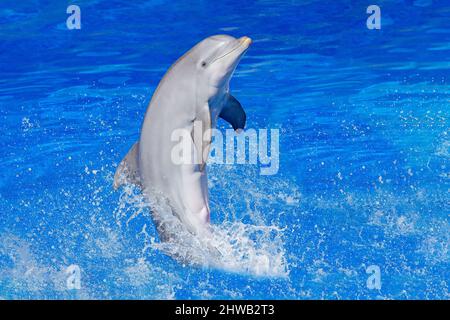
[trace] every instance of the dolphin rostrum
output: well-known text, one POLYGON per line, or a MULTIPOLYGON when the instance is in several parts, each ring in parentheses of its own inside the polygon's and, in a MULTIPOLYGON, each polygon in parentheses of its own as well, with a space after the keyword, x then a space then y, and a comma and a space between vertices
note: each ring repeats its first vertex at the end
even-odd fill
MULTIPOLYGON (((134 144, 117 168, 114 178, 114 189, 125 183, 131 183, 141 187, 144 195, 156 192, 163 195, 168 201, 173 213, 190 232, 196 235, 208 230, 210 215, 208 200, 207 177, 205 165, 211 139, 210 130, 215 128, 218 117, 224 118, 238 132, 245 127, 246 115, 240 103, 229 92, 229 81, 238 63, 252 42, 248 37, 236 38, 226 35, 215 35, 205 39, 193 47, 172 65, 161 80, 148 106, 142 126, 139 140, 134 144), (194 163, 174 163, 172 153, 178 142, 172 139, 173 132, 180 129, 193 133, 189 137, 193 152, 197 157, 198 161, 194 163), (194 134, 196 123, 200 125, 202 135, 194 134)), ((161 241, 170 241, 170 232, 161 220, 152 212, 161 241)))

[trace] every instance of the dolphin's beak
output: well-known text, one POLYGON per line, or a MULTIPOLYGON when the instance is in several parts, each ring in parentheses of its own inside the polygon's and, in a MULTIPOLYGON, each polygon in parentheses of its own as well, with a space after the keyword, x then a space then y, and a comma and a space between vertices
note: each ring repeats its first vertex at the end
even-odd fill
POLYGON ((246 36, 244 36, 240 38, 239 41, 241 44, 242 45, 243 45, 248 48, 251 44, 252 43, 252 39, 246 36))

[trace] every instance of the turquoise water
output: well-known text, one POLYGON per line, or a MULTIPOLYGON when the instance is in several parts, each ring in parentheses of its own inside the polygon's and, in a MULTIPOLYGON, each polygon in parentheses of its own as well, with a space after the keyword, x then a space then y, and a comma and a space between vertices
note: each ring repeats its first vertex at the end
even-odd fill
MULTIPOLYGON (((35 0, 0 4, 0 292, 0 298, 199 299, 213 298, 328 299, 448 299, 450 226, 449 219, 449 135, 450 7, 445 1, 376 1, 381 8, 381 30, 366 29, 367 3, 363 1, 175 1, 76 1, 81 9, 81 30, 66 30, 66 8, 72 2, 35 0), (139 135, 140 125, 153 91, 169 65, 201 39, 217 33, 251 37, 254 41, 232 79, 231 90, 246 109, 248 128, 280 129, 280 170, 275 176, 260 176, 258 165, 209 166, 211 218, 228 251, 228 269, 181 264, 165 254, 143 199, 130 185, 114 193, 112 183, 116 166, 139 135), (81 271, 80 290, 67 288, 67 266, 76 264, 81 271), (380 267, 381 289, 369 289, 367 268, 372 265, 380 267)), ((225 122, 218 123, 221 130, 228 128, 225 122)))

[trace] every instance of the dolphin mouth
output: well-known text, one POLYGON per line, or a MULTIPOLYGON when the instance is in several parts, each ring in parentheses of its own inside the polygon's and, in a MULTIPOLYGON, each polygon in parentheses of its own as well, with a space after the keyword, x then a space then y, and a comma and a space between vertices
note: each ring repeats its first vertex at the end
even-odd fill
POLYGON ((239 41, 241 44, 242 45, 246 45, 247 49, 252 43, 252 39, 250 37, 244 36, 240 38, 239 41))
POLYGON ((238 49, 242 47, 245 47, 242 52, 241 54, 243 54, 249 47, 252 43, 252 39, 246 36, 244 36, 236 40, 239 42, 237 46, 236 46, 226 53, 213 60, 211 63, 213 63, 227 56, 232 53, 238 49))

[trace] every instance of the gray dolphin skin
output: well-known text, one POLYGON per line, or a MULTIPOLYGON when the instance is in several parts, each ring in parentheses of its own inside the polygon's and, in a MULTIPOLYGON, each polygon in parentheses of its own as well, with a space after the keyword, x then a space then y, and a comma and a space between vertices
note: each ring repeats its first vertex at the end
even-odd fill
MULTIPOLYGON (((212 135, 205 134, 198 137, 194 134, 190 135, 192 152, 198 155, 196 163, 175 164, 171 156, 173 150, 179 142, 173 141, 172 135, 175 130, 183 129, 193 133, 195 123, 201 123, 202 134, 216 127, 218 117, 224 118, 238 132, 245 127, 246 115, 241 105, 229 92, 229 81, 238 63, 253 41, 248 37, 236 38, 226 35, 215 35, 205 39, 193 47, 173 64, 163 77, 154 93, 147 110, 141 129, 140 137, 119 165, 114 176, 114 189, 125 183, 131 183, 140 187, 144 195, 157 192, 167 199, 173 213, 189 231, 196 235, 207 233, 210 219, 210 211, 208 201, 206 162, 212 135)), ((170 241, 171 231, 153 211, 152 216, 156 224, 161 241, 170 241)))

